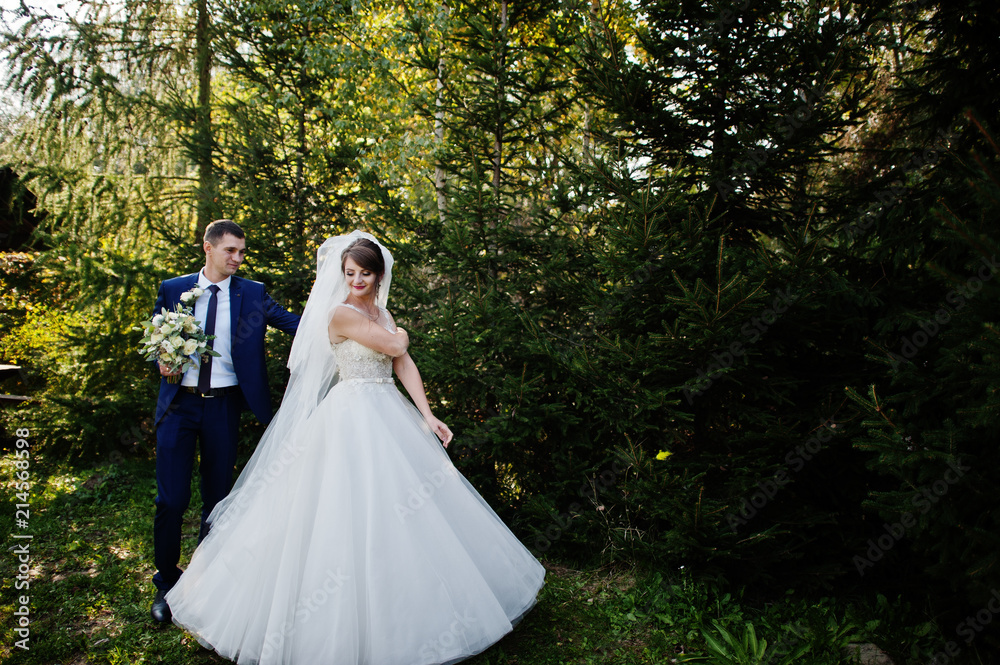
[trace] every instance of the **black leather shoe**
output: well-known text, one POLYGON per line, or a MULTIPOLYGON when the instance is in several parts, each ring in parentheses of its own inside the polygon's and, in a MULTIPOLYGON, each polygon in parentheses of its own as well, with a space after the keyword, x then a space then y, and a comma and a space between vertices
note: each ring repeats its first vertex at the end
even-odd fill
POLYGON ((152 618, 157 622, 162 624, 170 622, 172 617, 171 611, 165 598, 166 591, 162 590, 158 590, 150 611, 152 618))

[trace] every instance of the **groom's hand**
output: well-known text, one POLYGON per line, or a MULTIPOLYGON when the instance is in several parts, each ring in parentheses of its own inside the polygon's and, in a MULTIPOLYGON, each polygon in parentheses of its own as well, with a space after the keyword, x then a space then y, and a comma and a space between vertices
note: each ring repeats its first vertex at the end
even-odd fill
POLYGON ((172 371, 168 370, 165 366, 158 362, 159 371, 160 369, 161 376, 166 377, 177 376, 182 373, 179 371, 172 371))

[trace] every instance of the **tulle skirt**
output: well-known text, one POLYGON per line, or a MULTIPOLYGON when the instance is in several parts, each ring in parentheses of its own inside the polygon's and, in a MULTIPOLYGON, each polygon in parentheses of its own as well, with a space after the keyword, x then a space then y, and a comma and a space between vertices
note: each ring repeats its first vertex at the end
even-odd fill
POLYGON ((354 381, 338 382, 307 421, 274 439, 267 463, 254 465, 221 515, 213 513, 212 530, 193 555, 191 563, 167 597, 175 622, 225 657, 242 664, 426 665, 458 662, 487 648, 506 634, 533 605, 544 578, 544 568, 515 537, 454 466, 415 408, 388 382, 354 381))

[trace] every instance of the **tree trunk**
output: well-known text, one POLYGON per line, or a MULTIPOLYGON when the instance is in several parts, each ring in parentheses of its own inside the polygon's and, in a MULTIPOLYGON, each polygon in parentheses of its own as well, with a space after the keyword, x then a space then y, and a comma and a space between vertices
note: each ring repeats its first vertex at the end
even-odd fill
POLYGON ((488 254, 490 258, 489 263, 489 274, 492 279, 496 279, 497 273, 496 262, 495 258, 498 252, 496 232, 502 220, 501 193, 501 177, 503 153, 504 127, 504 115, 503 110, 506 92, 504 82, 503 73, 506 68, 506 42, 508 23, 507 0, 501 0, 500 7, 501 12, 499 29, 497 38, 499 42, 497 51, 500 59, 499 76, 496 87, 496 121, 494 137, 494 171, 493 176, 494 206, 494 215, 490 220, 489 225, 488 254))
MULTIPOLYGON (((503 130, 503 116, 502 109, 504 101, 505 90, 502 79, 497 82, 496 95, 497 113, 494 148, 494 166, 493 183, 495 199, 498 205, 499 203, 502 156, 503 130)), ((501 0, 501 14, 499 34, 500 46, 501 72, 505 66, 506 38, 506 33, 508 25, 507 8, 507 0, 501 0)), ((499 215, 499 205, 498 206, 498 217, 499 215)))
POLYGON ((197 7, 196 44, 198 79, 198 101, 195 124, 195 145, 198 174, 197 213, 197 224, 199 232, 203 232, 206 227, 217 216, 216 186, 213 167, 213 140, 211 124, 211 40, 207 0, 198 0, 197 7))
MULTIPOLYGON (((435 121, 434 132, 436 145, 440 151, 444 141, 444 105, 443 101, 444 89, 444 58, 439 56, 438 68, 435 121)), ((445 174, 441 162, 437 161, 435 171, 435 187, 437 198, 437 204, 440 223, 444 225, 447 208, 447 201, 445 193, 445 174)))

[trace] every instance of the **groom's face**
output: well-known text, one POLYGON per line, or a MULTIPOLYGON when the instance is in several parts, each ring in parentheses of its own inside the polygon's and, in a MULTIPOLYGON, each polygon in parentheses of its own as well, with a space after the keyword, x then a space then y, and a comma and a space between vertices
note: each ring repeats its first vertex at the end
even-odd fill
POLYGON ((213 276, 220 281, 236 273, 245 257, 246 251, 245 239, 236 237, 227 233, 214 245, 208 242, 203 243, 206 256, 206 275, 214 281, 213 276))

